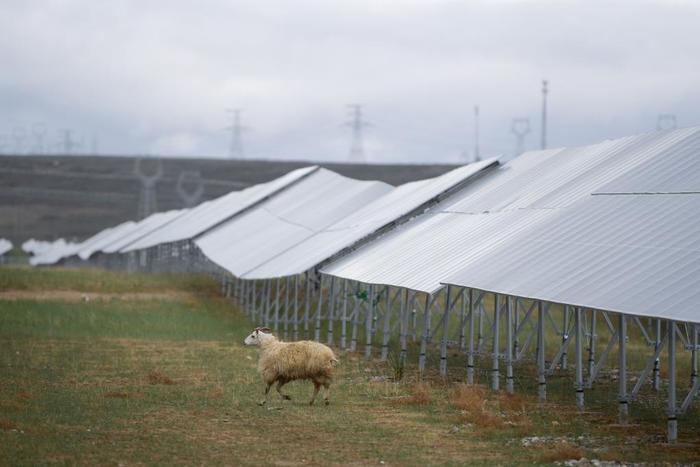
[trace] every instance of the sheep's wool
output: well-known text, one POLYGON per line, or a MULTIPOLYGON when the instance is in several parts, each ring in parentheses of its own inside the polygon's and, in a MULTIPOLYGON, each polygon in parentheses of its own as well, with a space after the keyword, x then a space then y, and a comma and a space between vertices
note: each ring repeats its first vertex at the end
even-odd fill
POLYGON ((319 383, 330 383, 332 376, 332 369, 337 360, 333 352, 329 347, 313 341, 281 342, 274 338, 269 338, 261 342, 261 353, 258 367, 264 381, 269 384, 278 379, 283 379, 289 381, 300 379, 311 379, 319 383))

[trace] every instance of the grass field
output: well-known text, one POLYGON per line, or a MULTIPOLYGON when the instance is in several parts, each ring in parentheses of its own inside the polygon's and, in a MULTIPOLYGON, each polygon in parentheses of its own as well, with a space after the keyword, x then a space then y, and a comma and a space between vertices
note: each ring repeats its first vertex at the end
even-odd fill
POLYGON ((391 364, 366 363, 354 355, 342 355, 329 406, 307 406, 312 384, 298 381, 287 386, 293 401, 282 403, 274 396, 270 407, 258 407, 263 387, 256 372, 257 351, 241 344, 251 325, 231 304, 219 296, 216 282, 189 276, 141 276, 86 270, 40 270, 0 268, 0 465, 48 464, 121 465, 148 464, 304 465, 349 464, 396 465, 529 464, 583 458, 635 462, 700 462, 700 420, 697 407, 680 422, 681 442, 675 446, 664 445, 663 398, 631 406, 632 420, 628 426, 616 425, 614 383, 602 384, 586 394, 592 408, 581 414, 574 408, 570 377, 550 378, 551 401, 538 405, 528 377, 518 381, 524 392, 514 396, 436 379, 418 382, 411 366, 402 380, 393 383, 391 364))

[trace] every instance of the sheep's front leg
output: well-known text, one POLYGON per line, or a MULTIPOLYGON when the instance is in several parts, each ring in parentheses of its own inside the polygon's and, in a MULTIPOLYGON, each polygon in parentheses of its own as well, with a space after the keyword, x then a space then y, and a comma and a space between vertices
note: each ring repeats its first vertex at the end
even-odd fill
POLYGON ((268 394, 271 388, 272 384, 273 383, 267 383, 267 385, 264 393, 265 397, 259 404, 260 406, 264 406, 267 402, 268 396, 268 394))
POLYGON ((285 383, 286 385, 287 381, 281 379, 277 381, 276 389, 279 394, 283 400, 291 400, 290 396, 281 392, 281 388, 285 383))
POLYGON ((316 397, 320 389, 321 384, 315 381, 313 382, 314 386, 314 391, 311 399, 309 403, 309 405, 313 405, 316 397))

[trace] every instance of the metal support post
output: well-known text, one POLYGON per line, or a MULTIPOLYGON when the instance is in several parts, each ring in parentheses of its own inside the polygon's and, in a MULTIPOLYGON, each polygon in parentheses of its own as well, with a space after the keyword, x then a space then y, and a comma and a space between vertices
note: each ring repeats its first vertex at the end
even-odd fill
POLYGON ((669 444, 674 444, 677 440, 677 424, 676 385, 676 327, 674 321, 667 321, 668 333, 668 373, 669 377, 668 396, 667 427, 667 440, 669 444))
POLYGON ((317 305, 316 313, 315 318, 315 328, 314 339, 316 342, 320 342, 321 324, 322 315, 323 307, 323 280, 324 276, 321 276, 319 282, 319 289, 317 305))
POLYGON ((307 338, 309 337, 310 327, 309 318, 310 320, 311 295, 311 282, 308 271, 305 276, 306 292, 305 306, 303 319, 304 321, 304 337, 307 338))
POLYGON ((451 286, 447 284, 446 290, 443 317, 443 326, 441 342, 440 365, 440 374, 443 378, 447 376, 447 344, 449 329, 449 316, 450 308, 451 286))
POLYGON ((468 347, 467 352, 467 366, 466 370, 467 374, 467 384, 473 384, 474 382, 474 316, 476 309, 474 302, 474 291, 470 287, 469 292, 469 304, 470 308, 469 319, 468 347))
POLYGON ((574 309, 575 317, 575 335, 576 339, 575 354, 575 379, 576 401, 577 406, 580 410, 584 410, 584 391, 583 368, 582 354, 583 348, 582 310, 579 306, 574 309))
POLYGON ((427 348, 428 334, 430 331, 430 320, 429 316, 430 312, 430 294, 426 293, 425 303, 424 308, 424 318, 423 329, 420 346, 419 363, 419 372, 422 377, 425 367, 427 348))
POLYGON ((408 296, 408 290, 403 288, 401 297, 400 320, 400 357, 399 361, 401 366, 405 365, 407 350, 407 342, 408 320, 407 300, 408 296))
POLYGON ((393 304, 390 297, 391 295, 390 290, 387 286, 385 304, 385 308, 383 320, 383 330, 381 351, 380 360, 382 361, 386 361, 388 357, 388 351, 391 328, 391 319, 393 304))
POLYGON ((328 313, 327 320, 328 318, 327 337, 327 345, 333 345, 334 336, 333 335, 334 320, 336 300, 336 292, 335 287, 336 283, 336 279, 333 275, 330 278, 330 285, 329 302, 328 313))
POLYGON ((373 330, 374 304, 374 285, 370 284, 369 287, 369 301, 365 321, 366 331, 365 354, 365 359, 370 360, 372 356, 372 338, 373 330))
POLYGON ((348 297, 348 280, 344 278, 343 283, 343 293, 342 291, 343 299, 341 321, 341 329, 340 348, 344 351, 346 347, 347 327, 347 319, 348 297))
POLYGON ((281 279, 277 278, 274 282, 276 283, 275 288, 274 315, 273 328, 275 332, 278 332, 279 326, 279 322, 280 300, 280 283, 281 279))
POLYGON ((627 357, 626 352, 627 324, 626 315, 619 313, 619 342, 618 346, 619 354, 619 394, 618 398, 619 406, 619 423, 623 424, 627 423, 629 412, 627 389, 627 357))
POLYGON ((499 306, 500 298, 499 294, 494 294, 494 320, 493 343, 492 365, 491 376, 491 386, 492 390, 499 391, 500 369, 499 371, 500 348, 499 342, 500 338, 500 314, 499 306))
POLYGON ((690 383, 691 387, 694 386, 696 381, 698 377, 698 336, 696 324, 690 324, 691 336, 690 335, 691 351, 691 370, 690 383))
MULTIPOLYGON (((652 385, 654 390, 659 391, 660 389, 660 361, 658 357, 655 360, 654 364, 652 380, 652 385)), ((655 350, 658 350, 661 344, 662 329, 661 326, 661 319, 656 319, 655 322, 656 331, 655 350)))
POLYGON ((264 314, 264 318, 263 322, 264 326, 269 326, 270 318, 270 309, 271 279, 265 280, 265 297, 264 314))
POLYGON ((568 364, 568 356, 567 352, 569 336, 569 305, 563 307, 562 337, 563 352, 561 356, 560 364, 562 370, 567 370, 568 364))
POLYGON ((512 306, 513 298, 509 296, 506 299, 506 341, 507 339, 506 348, 506 391, 511 394, 514 392, 513 360, 513 348, 514 350, 513 341, 513 308, 512 306))
POLYGON ((350 351, 354 353, 357 349, 357 345, 359 329, 359 318, 360 310, 362 307, 360 295, 360 291, 361 287, 359 282, 356 282, 353 312, 351 339, 350 351))
POLYGON ((546 377, 545 354, 545 335, 544 331, 545 311, 542 301, 538 301, 538 317, 537 354, 538 376, 538 396, 540 401, 542 402, 546 400, 546 377))
POLYGON ((294 280, 294 297, 293 320, 293 340, 298 340, 299 338, 299 291, 299 274, 296 274, 294 280))
POLYGON ((591 310, 591 322, 589 339, 588 356, 588 375, 590 379, 593 374, 595 366, 595 347, 597 336, 596 332, 597 321, 596 323, 597 314, 597 310, 591 310))
POLYGON ((284 330, 283 334, 285 340, 288 339, 289 325, 289 318, 290 312, 289 314, 290 302, 290 279, 291 279, 288 275, 285 279, 285 296, 284 319, 284 324, 283 328, 284 330))

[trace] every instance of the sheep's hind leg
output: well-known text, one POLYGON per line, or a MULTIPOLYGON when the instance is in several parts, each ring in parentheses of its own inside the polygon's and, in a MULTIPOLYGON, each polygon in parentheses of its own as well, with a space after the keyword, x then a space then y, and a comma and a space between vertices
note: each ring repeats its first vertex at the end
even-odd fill
POLYGON ((324 388, 324 397, 325 405, 329 405, 329 391, 330 383, 325 383, 323 384, 324 388))
POLYGON ((277 391, 283 400, 291 400, 290 396, 281 392, 281 389, 283 385, 287 383, 287 381, 281 379, 277 381, 276 388, 277 391))
POLYGON ((264 406, 267 403, 268 395, 272 385, 272 383, 267 383, 267 385, 264 393, 265 397, 259 404, 260 406, 264 406))
POLYGON ((321 384, 315 381, 313 382, 314 386, 314 391, 311 399, 309 403, 309 405, 313 405, 316 397, 318 393, 321 386, 321 384))

